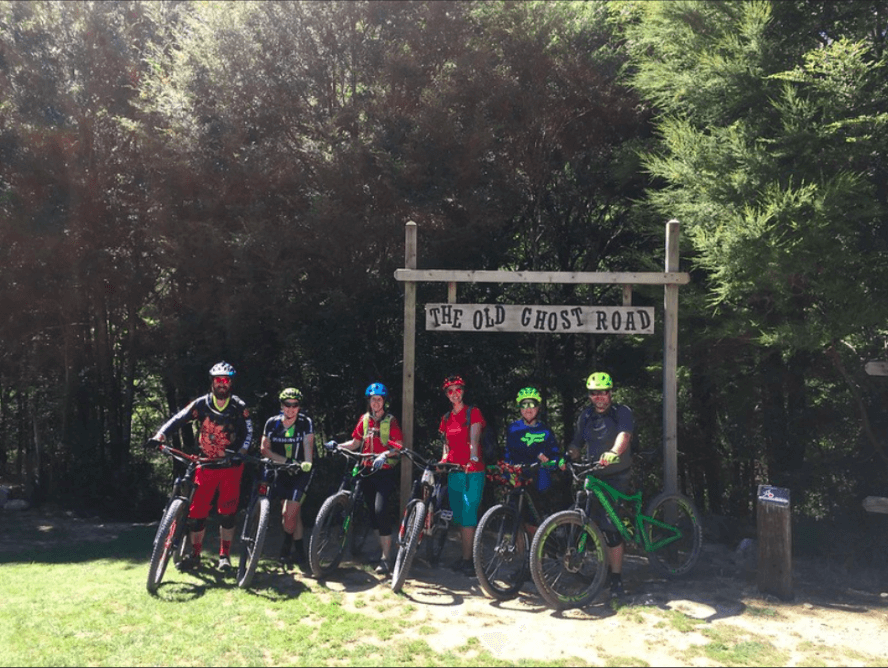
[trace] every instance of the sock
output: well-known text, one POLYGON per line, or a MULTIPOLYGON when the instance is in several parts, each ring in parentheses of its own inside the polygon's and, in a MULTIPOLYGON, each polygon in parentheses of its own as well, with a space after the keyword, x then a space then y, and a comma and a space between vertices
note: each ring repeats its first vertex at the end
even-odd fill
POLYGON ((293 544, 295 555, 297 559, 302 559, 304 554, 303 545, 303 539, 294 539, 293 544))
POLYGON ((233 541, 227 540, 220 540, 220 556, 228 557, 230 554, 231 542, 233 541))
POLYGON ((197 558, 201 558, 200 557, 202 550, 202 543, 192 543, 192 556, 197 558))

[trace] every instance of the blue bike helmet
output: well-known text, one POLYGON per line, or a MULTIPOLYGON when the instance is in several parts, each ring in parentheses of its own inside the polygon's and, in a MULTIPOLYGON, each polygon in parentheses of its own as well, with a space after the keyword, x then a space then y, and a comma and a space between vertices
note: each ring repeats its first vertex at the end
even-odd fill
POLYGON ((380 396, 387 399, 387 388, 383 384, 379 383, 372 383, 366 388, 365 392, 365 396, 368 398, 372 396, 380 396))

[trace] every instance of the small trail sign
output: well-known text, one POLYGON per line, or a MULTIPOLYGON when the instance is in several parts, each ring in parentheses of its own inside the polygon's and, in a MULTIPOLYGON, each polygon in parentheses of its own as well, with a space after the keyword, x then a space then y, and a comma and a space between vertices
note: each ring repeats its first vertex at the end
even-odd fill
POLYGON ((868 375, 875 376, 888 376, 888 361, 871 361, 865 364, 865 370, 868 375))

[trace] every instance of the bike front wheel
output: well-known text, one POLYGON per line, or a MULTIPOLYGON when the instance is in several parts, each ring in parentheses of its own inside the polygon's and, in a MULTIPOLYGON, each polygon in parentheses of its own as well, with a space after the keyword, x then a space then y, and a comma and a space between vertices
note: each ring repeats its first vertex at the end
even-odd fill
POLYGON ((353 557, 359 557, 362 553, 368 537, 372 532, 369 511, 363 499, 359 497, 355 499, 355 504, 352 522, 350 524, 351 541, 350 550, 353 557))
POLYGON ((507 600, 515 597, 528 576, 528 562, 529 546, 528 537, 516 510, 512 507, 500 504, 489 509, 479 521, 475 534, 473 546, 473 559, 480 586, 491 597, 500 600, 507 600))
POLYGON ((427 509, 424 503, 418 500, 412 500, 405 509, 404 517, 401 523, 397 537, 398 550, 392 573, 392 590, 396 593, 400 591, 406 579, 416 553, 420 537, 424 529, 427 509))
POLYGON ((271 512, 271 505, 269 499, 263 496, 256 499, 249 507, 245 516, 241 539, 241 548, 237 576, 238 587, 247 588, 251 584, 259 562, 262 556, 271 512))
POLYGON ((540 594, 551 607, 558 609, 581 607, 592 602, 603 586, 607 572, 607 559, 603 534, 593 522, 583 522, 583 515, 576 511, 562 511, 547 518, 538 529, 531 546, 530 569, 533 580, 540 594))
POLYGON ((349 514, 350 492, 344 491, 333 495, 326 500, 319 511, 309 542, 309 564, 314 577, 319 578, 326 576, 338 567, 343 557, 348 538, 350 521, 349 514))
POLYGON ((162 518, 156 534, 150 560, 147 582, 147 589, 149 593, 155 593, 162 580, 171 557, 179 551, 187 531, 187 522, 188 506, 185 500, 180 498, 175 498, 169 504, 162 518))
POLYGON ((696 564, 702 549, 702 528, 697 510, 691 500, 680 494, 663 493, 653 499, 646 510, 647 517, 643 520, 645 533, 650 546, 648 557, 649 562, 657 571, 670 578, 685 576, 696 564))

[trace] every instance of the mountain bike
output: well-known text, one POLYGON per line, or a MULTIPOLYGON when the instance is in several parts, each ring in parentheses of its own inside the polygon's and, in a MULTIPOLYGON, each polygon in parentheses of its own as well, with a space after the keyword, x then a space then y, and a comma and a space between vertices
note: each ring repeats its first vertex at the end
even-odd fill
POLYGON ((426 557, 430 565, 435 565, 439 560, 445 544, 453 512, 446 508, 446 476, 450 471, 463 470, 464 466, 456 464, 425 459, 415 451, 405 449, 400 452, 409 457, 413 463, 423 469, 420 479, 414 482, 414 488, 411 500, 406 505, 396 538, 397 554, 392 572, 392 590, 396 593, 400 591, 408 575, 420 543, 426 540, 426 557))
POLYGON ((163 578, 171 557, 176 565, 188 555, 191 548, 190 535, 187 525, 187 519, 194 493, 197 487, 195 480, 197 470, 202 467, 226 465, 230 463, 230 457, 216 458, 207 458, 183 452, 158 441, 148 441, 146 448, 155 447, 170 458, 186 465, 186 471, 174 480, 171 494, 164 510, 154 539, 147 580, 147 589, 149 593, 155 593, 163 578))
POLYGON ((539 527, 543 519, 527 491, 527 486, 534 483, 534 473, 542 466, 553 469, 557 464, 553 460, 544 465, 538 462, 528 465, 514 465, 504 462, 486 467, 487 478, 507 491, 503 502, 492 506, 482 517, 477 526, 473 544, 473 562, 482 590, 494 599, 507 600, 516 596, 525 581, 530 577, 529 564, 530 537, 525 525, 539 527))
POLYGON ((369 517, 361 489, 363 478, 373 474, 372 468, 361 464, 366 460, 374 458, 377 454, 354 452, 332 441, 324 444, 328 451, 337 452, 348 459, 353 459, 355 464, 344 476, 338 490, 324 501, 318 513, 309 541, 309 564, 314 577, 321 578, 335 570, 339 566, 348 545, 353 556, 360 554, 370 530, 369 517))
POLYGON ((297 472, 301 471, 301 462, 279 463, 267 458, 258 458, 247 455, 243 458, 250 463, 264 465, 271 480, 265 480, 263 475, 256 478, 251 499, 247 508, 240 537, 240 556, 237 573, 238 587, 247 588, 251 583, 263 551, 270 520, 272 499, 270 494, 278 475, 282 472, 292 471, 297 472))
POLYGON ((647 554, 649 563, 666 577, 684 576, 692 569, 699 557, 702 545, 702 529, 698 513, 691 500, 680 494, 661 493, 653 499, 642 514, 642 494, 640 490, 631 495, 620 492, 595 475, 605 469, 597 464, 575 464, 568 462, 567 467, 576 482, 582 484, 572 508, 549 516, 539 527, 531 544, 530 565, 532 578, 539 592, 549 605, 558 609, 583 606, 595 598, 604 584, 608 565, 603 534, 591 518, 599 506, 626 542, 638 546, 647 554))

